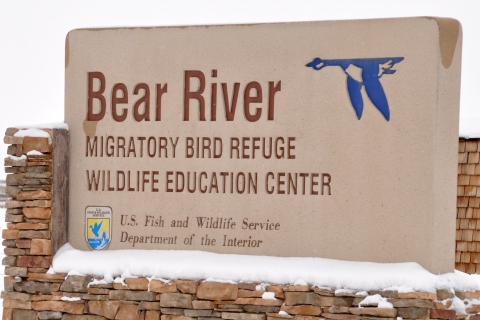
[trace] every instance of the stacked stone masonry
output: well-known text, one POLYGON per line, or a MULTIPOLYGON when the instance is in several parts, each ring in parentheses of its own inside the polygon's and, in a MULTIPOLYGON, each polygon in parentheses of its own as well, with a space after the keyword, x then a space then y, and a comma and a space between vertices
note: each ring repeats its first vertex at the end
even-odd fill
POLYGON ((480 273, 480 165, 479 161, 480 155, 480 144, 479 139, 473 139, 469 140, 459 140, 458 167, 457 202, 456 237, 456 246, 455 269, 472 274, 476 273, 480 273))
POLYGON ((393 308, 379 308, 377 304, 358 306, 367 293, 350 290, 339 290, 301 285, 271 285, 247 283, 236 284, 187 280, 166 281, 157 279, 137 278, 128 278, 122 283, 99 284, 92 276, 67 276, 63 274, 32 274, 19 278, 13 278, 5 282, 5 290, 2 295, 4 302, 4 319, 21 319, 25 320, 44 319, 87 320, 115 319, 124 320, 272 320, 286 319, 299 320, 394 320, 398 317, 405 319, 461 319, 480 320, 480 315, 475 315, 480 309, 480 291, 470 292, 456 292, 456 296, 463 300, 467 306, 465 314, 456 314, 455 310, 450 310, 454 295, 447 290, 439 290, 435 293, 425 292, 400 293, 395 291, 370 291, 369 295, 379 294, 392 304, 393 308))
MULTIPOLYGON (((405 319, 461 319, 480 320, 480 291, 466 292, 454 292, 450 290, 438 290, 434 292, 414 292, 380 291, 360 292, 338 288, 324 288, 316 286, 280 284, 226 283, 189 280, 166 280, 147 278, 128 278, 121 282, 108 283, 92 276, 82 276, 47 273, 55 250, 65 241, 65 233, 56 231, 57 220, 61 220, 62 210, 56 209, 58 183, 64 183, 62 188, 66 188, 65 179, 56 180, 52 162, 56 158, 55 131, 47 130, 53 139, 53 146, 47 138, 13 136, 18 129, 8 128, 4 140, 8 147, 8 156, 5 160, 5 169, 8 175, 6 191, 11 198, 6 203, 7 229, 2 231, 6 256, 3 261, 5 272, 3 299, 3 320, 63 319, 68 320, 134 319, 149 320, 276 320, 284 319, 301 320, 394 320, 398 317, 405 319), (378 307, 376 303, 360 306, 366 295, 379 295, 392 304, 393 308, 378 307), (457 314, 451 307, 455 298, 461 299, 465 305, 466 313, 457 314)), ((480 177, 477 142, 460 141, 460 161, 465 157, 465 162, 459 161, 459 200, 457 232, 461 235, 457 243, 457 251, 464 242, 476 244, 474 235, 463 237, 463 229, 474 232, 476 227, 470 229, 470 220, 480 219, 475 183, 476 175, 480 177), (466 218, 468 228, 464 228, 466 218)), ((459 261, 459 266, 467 266, 466 262, 459 261)), ((469 252, 471 244, 467 244, 467 250, 460 252, 469 252)))

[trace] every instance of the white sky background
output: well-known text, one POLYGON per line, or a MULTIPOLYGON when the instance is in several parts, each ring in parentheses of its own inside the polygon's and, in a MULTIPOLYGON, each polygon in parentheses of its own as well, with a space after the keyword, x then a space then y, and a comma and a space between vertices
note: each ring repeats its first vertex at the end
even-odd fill
MULTIPOLYGON (((404 0, 400 1, 374 0, 337 0, 333 1, 291 0, 242 0, 238 1, 216 0, 203 1, 199 0, 158 1, 136 0, 49 0, 0 0, 0 135, 7 126, 64 121, 64 42, 67 32, 76 28, 94 27, 223 24, 302 21, 379 18, 417 16, 434 16, 451 17, 461 21, 463 28, 463 57, 460 117, 480 117, 479 95, 480 55, 480 0, 404 0)), ((5 156, 6 144, 0 147, 0 155, 5 156)), ((0 173, 0 179, 4 179, 3 169, 0 173)))

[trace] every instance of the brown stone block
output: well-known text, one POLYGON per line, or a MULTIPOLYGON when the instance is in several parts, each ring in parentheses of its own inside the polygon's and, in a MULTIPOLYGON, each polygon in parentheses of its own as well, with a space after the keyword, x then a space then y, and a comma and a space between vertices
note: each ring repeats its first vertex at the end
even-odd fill
POLYGON ((257 290, 253 291, 249 290, 243 290, 239 289, 238 292, 238 297, 241 298, 261 298, 264 292, 266 291, 262 290, 257 290))
POLYGON ((17 132, 20 130, 17 128, 12 127, 8 127, 5 132, 5 136, 12 136, 17 132))
POLYGON ((32 219, 50 219, 51 215, 51 209, 49 208, 37 208, 33 207, 35 208, 23 208, 23 213, 27 218, 32 219))
POLYGON ((62 282, 62 284, 65 280, 66 274, 49 274, 33 273, 29 273, 27 274, 28 278, 28 281, 50 282, 62 282))
POLYGON ((480 315, 477 314, 477 315, 470 316, 469 320, 480 320, 480 315))
POLYGON ((141 301, 138 307, 139 310, 160 310, 160 305, 158 301, 152 302, 141 301))
POLYGON ((18 235, 19 238, 24 238, 31 239, 35 238, 40 239, 49 239, 51 238, 51 234, 50 231, 46 231, 26 230, 16 230, 19 232, 18 235))
POLYGON ((193 308, 192 303, 192 295, 187 294, 175 293, 163 293, 160 297, 160 305, 161 307, 182 308, 187 308, 191 309, 193 308))
POLYGON ((21 208, 25 206, 25 202, 23 201, 12 200, 9 200, 5 201, 5 208, 21 208))
POLYGON ((18 215, 8 214, 8 212, 5 216, 5 222, 10 222, 14 223, 23 222, 24 220, 24 216, 22 215, 18 215))
POLYGON ((21 267, 40 268, 49 268, 51 263, 51 260, 50 256, 19 256, 17 259, 17 266, 21 267))
POLYGON ((467 308, 466 307, 466 312, 470 314, 473 313, 479 313, 480 311, 480 304, 472 304, 471 307, 467 308))
POLYGON ((120 282, 114 282, 113 285, 113 289, 120 290, 127 290, 129 289, 128 285, 125 284, 120 282))
POLYGON ((65 280, 61 286, 59 290, 69 292, 86 293, 87 291, 88 285, 92 280, 92 276, 85 276, 69 275, 65 280))
POLYGON ((284 292, 285 291, 290 291, 294 292, 295 291, 300 292, 304 292, 311 291, 309 286, 305 285, 287 285, 283 287, 284 292))
POLYGON ((4 308, 23 309, 32 309, 32 302, 28 301, 12 300, 3 299, 3 306, 4 308))
POLYGON ((48 268, 32 267, 29 267, 27 270, 28 273, 45 273, 50 269, 48 268))
POLYGON ((22 167, 27 165, 27 158, 17 157, 14 158, 9 156, 4 159, 4 166, 9 167, 7 166, 14 167, 22 167))
POLYGON ((399 308, 397 314, 398 317, 413 319, 428 318, 429 313, 429 309, 427 308, 423 308, 410 307, 406 308, 399 308))
POLYGON ((475 290, 477 291, 465 291, 465 298, 468 299, 480 299, 480 290, 475 290))
POLYGON ((21 190, 19 187, 11 186, 6 186, 5 189, 5 194, 10 197, 15 198, 21 190))
POLYGON ((38 207, 47 208, 51 208, 52 204, 52 201, 50 200, 34 200, 30 201, 25 201, 25 206, 28 207, 38 207))
POLYGON ((2 238, 5 239, 12 239, 14 240, 18 238, 19 236, 19 230, 13 230, 3 229, 2 232, 2 238))
MULTIPOLYGON (((349 307, 344 307, 332 306, 330 307, 329 307, 327 311, 330 313, 349 313, 349 307)), ((323 308, 322 308, 323 310, 325 309, 323 308)))
POLYGON ((48 200, 52 199, 52 193, 48 191, 40 190, 36 190, 38 191, 24 191, 20 192, 17 196, 17 200, 37 200, 44 199, 48 200))
POLYGON ((56 311, 63 312, 71 314, 79 314, 77 315, 83 314, 85 305, 84 302, 76 302, 54 301, 36 301, 31 303, 31 309, 38 311, 56 311))
POLYGON ((9 186, 20 186, 24 185, 25 174, 23 173, 19 173, 17 174, 8 174, 6 177, 6 185, 9 186))
POLYGON ((192 304, 193 309, 213 309, 215 308, 215 304, 211 301, 194 300, 193 299, 192 304))
POLYGON ((435 309, 431 309, 430 312, 430 318, 433 319, 446 319, 453 320, 457 317, 456 316, 455 310, 435 309))
MULTIPOLYGON (((267 315, 263 314, 256 314, 242 313, 222 312, 222 319, 237 320, 265 320, 267 315)), ((164 320, 163 317, 162 315, 162 320, 164 320)))
POLYGON ((4 248, 4 253, 8 256, 15 256, 24 255, 26 251, 24 249, 12 248, 4 248))
POLYGON ((51 153, 53 149, 51 144, 49 142, 48 138, 36 137, 24 137, 23 142, 23 151, 26 155, 29 151, 35 150, 44 153, 51 153))
POLYGON ((26 174, 26 178, 29 179, 33 178, 40 179, 48 179, 52 178, 52 173, 50 172, 27 172, 26 174))
POLYGON ((138 306, 134 304, 121 304, 116 316, 115 317, 116 320, 140 320, 140 311, 138 310, 138 306))
POLYGON ((154 292, 142 291, 120 290, 111 290, 109 293, 109 299, 112 300, 116 300, 137 301, 156 301, 156 293, 154 292))
MULTIPOLYGON (((321 297, 318 295, 312 292, 285 292, 285 303, 287 306, 300 305, 309 305, 326 306, 326 304, 322 304, 321 301, 321 297)), ((333 302, 333 297, 331 298, 327 298, 323 300, 332 300, 333 302)))
POLYGON ((2 259, 2 265, 7 266, 16 266, 16 257, 14 256, 7 256, 2 259))
POLYGON ((149 283, 148 279, 144 278, 128 278, 124 280, 130 290, 138 290, 147 291, 148 289, 149 283))
POLYGON ((436 309, 448 309, 450 308, 452 304, 452 300, 446 300, 448 301, 435 302, 434 307, 436 309))
MULTIPOLYGON (((348 307, 352 306, 354 298, 352 297, 323 297, 321 295, 319 300, 318 305, 324 307, 336 306, 343 307, 348 307)), ((359 298, 363 300, 363 297, 359 298)))
POLYGON ((350 313, 354 314, 355 315, 365 315, 377 317, 390 318, 395 318, 397 315, 397 309, 393 308, 378 308, 367 307, 363 308, 351 308, 349 309, 350 313))
POLYGON ((176 283, 174 282, 165 282, 161 280, 156 279, 152 279, 150 282, 150 291, 154 292, 165 293, 176 293, 177 291, 176 283))
POLYGON ((190 294, 195 294, 198 288, 199 283, 198 281, 190 280, 176 280, 175 283, 177 288, 181 293, 190 294))
POLYGON ((289 314, 293 314, 308 315, 317 316, 321 314, 322 313, 322 309, 318 306, 310 305, 306 305, 290 306, 282 305, 280 309, 281 311, 285 311, 289 314))
POLYGON ((10 300, 29 301, 30 301, 31 297, 31 295, 29 294, 17 292, 8 292, 2 291, 1 295, 2 299, 10 300))
POLYGON ((91 288, 87 288, 88 295, 89 294, 107 294, 111 291, 109 289, 99 288, 95 288, 89 287, 91 288))
POLYGON ((312 316, 307 316, 299 315, 295 315, 294 320, 320 320, 323 319, 318 317, 312 316))
POLYGON ((22 144, 24 139, 23 137, 18 137, 11 135, 13 136, 4 136, 4 143, 7 144, 22 144))
POLYGON ((17 223, 16 226, 17 229, 22 230, 45 230, 49 228, 49 226, 48 224, 38 223, 17 223))
POLYGON ((212 314, 213 310, 197 310, 185 309, 184 311, 184 315, 188 317, 198 318, 199 317, 210 317, 212 314))
POLYGON ((184 316, 184 309, 174 308, 160 308, 161 314, 172 315, 179 315, 184 316))
POLYGON ((161 320, 196 320, 194 319, 189 317, 176 315, 166 315, 162 314, 161 316, 161 320))
POLYGON ((237 284, 238 288, 238 289, 249 290, 253 291, 256 290, 256 285, 257 287, 258 283, 240 282, 237 284))
POLYGON ((199 286, 197 290, 197 295, 199 299, 208 300, 236 300, 238 296, 238 288, 236 284, 225 283, 213 282, 202 282, 199 286))
POLYGON ((13 230, 17 229, 16 226, 16 224, 12 223, 7 223, 6 226, 8 230, 13 230))
POLYGON ((5 277, 4 278, 4 290, 8 292, 10 292, 14 291, 14 284, 21 282, 21 279, 17 278, 18 277, 7 276, 5 277))
POLYGON ((249 305, 245 305, 244 304, 243 309, 245 312, 254 313, 277 313, 280 311, 280 307, 276 306, 263 306, 249 305))
POLYGON ((283 300, 277 299, 274 300, 272 299, 252 298, 237 298, 235 301, 236 304, 249 304, 253 305, 272 306, 280 306, 283 304, 283 300))
POLYGON ((5 308, 4 306, 3 311, 2 320, 12 320, 13 314, 13 309, 11 308, 5 308))
POLYGON ((88 307, 89 313, 102 316, 107 318, 110 319, 114 319, 117 313, 120 306, 120 301, 89 301, 88 303, 88 307))
POLYGON ((145 320, 160 320, 160 312, 158 311, 151 310, 147 310, 145 313, 145 320))
POLYGON ((7 247, 14 248, 16 247, 16 243, 14 242, 17 240, 3 240, 2 243, 3 246, 7 247))
POLYGON ((360 316, 348 314, 339 314, 323 313, 322 316, 323 317, 327 319, 340 320, 357 320, 364 319, 364 317, 360 318, 360 316))
POLYGON ((267 293, 268 292, 273 292, 275 293, 275 297, 280 299, 284 299, 285 297, 282 287, 278 285, 273 285, 269 286, 266 286, 267 293))
POLYGON ((51 255, 52 253, 52 244, 51 240, 41 239, 32 239, 31 242, 30 254, 35 255, 51 255))

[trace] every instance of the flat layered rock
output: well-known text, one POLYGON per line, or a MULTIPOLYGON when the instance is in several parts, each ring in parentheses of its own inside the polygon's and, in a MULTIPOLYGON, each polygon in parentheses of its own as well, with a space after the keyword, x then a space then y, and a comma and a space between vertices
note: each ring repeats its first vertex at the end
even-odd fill
POLYGON ((205 300, 236 300, 238 296, 238 287, 236 284, 213 282, 202 282, 199 286, 197 292, 197 298, 205 300))
POLYGON ((193 309, 192 302, 192 295, 179 293, 163 293, 160 297, 160 306, 162 307, 183 308, 193 309))
POLYGON ((317 316, 321 314, 322 310, 319 306, 307 305, 290 306, 282 305, 280 309, 281 311, 285 311, 289 314, 295 314, 308 315, 317 316))
POLYGON ((32 309, 38 311, 56 311, 63 312, 71 314, 83 314, 85 306, 84 302, 76 302, 54 301, 36 301, 32 303, 32 309))
POLYGON ((99 315, 109 319, 114 319, 117 313, 121 303, 120 301, 90 301, 87 303, 89 312, 95 315, 99 315))
POLYGON ((243 313, 239 313, 223 312, 222 315, 222 319, 235 320, 266 320, 266 315, 264 314, 257 314, 243 313))
POLYGON ((397 315, 397 309, 391 308, 377 308, 368 307, 364 308, 351 308, 349 309, 350 313, 351 313, 355 315, 367 315, 376 317, 391 318, 395 318, 397 315))

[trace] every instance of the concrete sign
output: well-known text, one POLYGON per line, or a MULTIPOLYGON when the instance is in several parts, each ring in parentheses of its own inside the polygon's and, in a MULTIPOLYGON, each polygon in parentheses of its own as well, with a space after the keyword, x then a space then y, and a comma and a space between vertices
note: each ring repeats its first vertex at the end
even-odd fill
POLYGON ((70 157, 69 241, 74 247, 85 250, 126 249, 203 250, 221 253, 313 257, 382 262, 416 261, 433 272, 452 271, 454 265, 456 184, 461 43, 461 25, 453 19, 421 18, 214 26, 98 29, 72 30, 66 38, 66 121, 71 128, 70 157))

